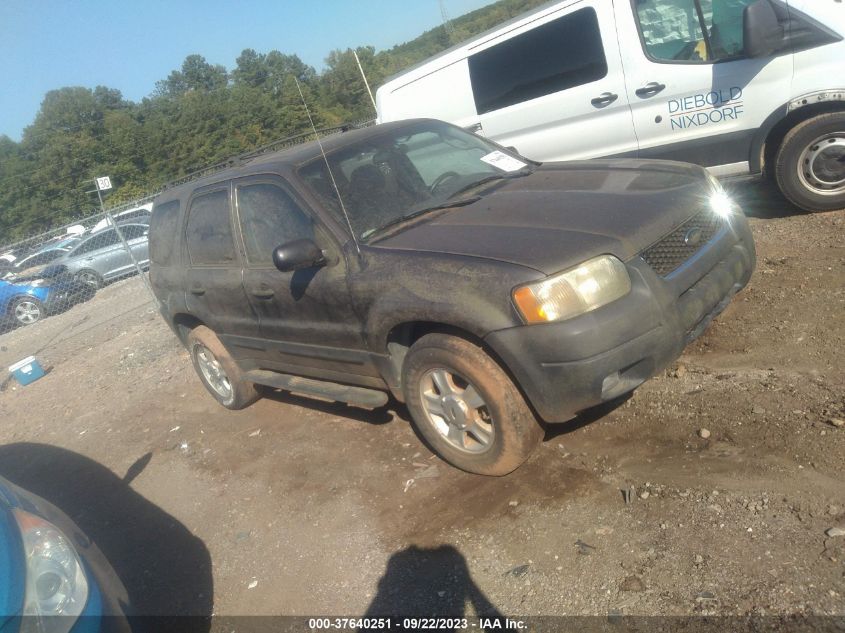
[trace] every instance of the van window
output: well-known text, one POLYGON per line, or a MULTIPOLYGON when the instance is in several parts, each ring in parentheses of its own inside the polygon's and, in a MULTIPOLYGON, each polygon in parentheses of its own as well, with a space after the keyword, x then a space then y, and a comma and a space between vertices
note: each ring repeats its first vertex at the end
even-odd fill
POLYGON ((313 239, 314 233, 312 221, 286 192, 278 186, 266 183, 238 186, 237 194, 238 210, 247 258, 249 264, 271 264, 273 249, 282 244, 301 238, 313 239))
POLYGON ((218 190, 195 197, 191 203, 186 230, 186 240, 189 255, 192 265, 226 265, 236 260, 229 210, 229 190, 218 190))
POLYGON ((149 251, 151 261, 159 265, 168 265, 172 263, 175 250, 176 237, 178 233, 178 224, 180 204, 178 200, 173 200, 160 205, 156 205, 150 223, 150 236, 149 251))
POLYGON ((743 10, 754 0, 635 0, 637 17, 647 53, 654 59, 665 61, 707 62, 733 58, 743 55, 743 10))
POLYGON ((596 13, 593 8, 584 8, 523 33, 469 57, 469 69, 477 113, 482 114, 601 79, 607 75, 607 66, 596 13))

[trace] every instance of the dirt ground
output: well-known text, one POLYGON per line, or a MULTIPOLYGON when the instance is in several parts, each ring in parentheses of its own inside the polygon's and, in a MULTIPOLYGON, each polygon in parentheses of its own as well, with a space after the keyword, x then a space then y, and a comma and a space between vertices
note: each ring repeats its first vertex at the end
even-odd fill
POLYGON ((740 185, 737 193, 747 207, 758 248, 758 267, 750 285, 668 371, 647 382, 626 401, 549 429, 544 444, 524 466, 505 478, 487 478, 456 471, 432 455, 417 438, 401 405, 370 411, 278 393, 239 413, 223 409, 202 389, 185 352, 158 315, 138 278, 113 284, 71 311, 0 337, 2 367, 33 353, 52 371, 25 389, 7 378, 0 393, 0 474, 46 497, 74 518, 112 561, 141 613, 355 615, 395 612, 440 615, 497 611, 505 615, 826 615, 845 615, 845 536, 826 537, 829 528, 845 526, 845 375, 845 212, 802 214, 760 185, 740 185), (628 504, 620 491, 634 489, 628 504))

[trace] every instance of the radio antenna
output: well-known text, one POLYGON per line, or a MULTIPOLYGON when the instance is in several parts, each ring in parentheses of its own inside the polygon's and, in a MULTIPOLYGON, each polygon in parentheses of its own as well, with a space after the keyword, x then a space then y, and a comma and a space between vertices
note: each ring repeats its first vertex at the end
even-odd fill
POLYGON ((336 194, 343 214, 345 219, 358 255, 361 255, 360 247, 354 231, 347 211, 343 202, 342 197, 325 152, 319 135, 313 120, 298 79, 294 76, 294 80, 304 106, 311 126, 319 147, 336 194))

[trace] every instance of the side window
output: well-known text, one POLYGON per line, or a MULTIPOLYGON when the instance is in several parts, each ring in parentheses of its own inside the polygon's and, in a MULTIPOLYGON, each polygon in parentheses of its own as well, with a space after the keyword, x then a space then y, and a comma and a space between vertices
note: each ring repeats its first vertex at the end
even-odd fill
POLYGON ((253 265, 258 264, 272 264, 272 252, 277 246, 290 241, 303 238, 314 239, 314 227, 311 219, 281 187, 267 183, 256 183, 237 187, 237 199, 239 215, 248 262, 253 265))
POLYGON ((108 229, 95 234, 84 244, 80 248, 77 254, 89 253, 99 249, 114 245, 119 243, 119 237, 114 229, 108 229))
POLYGON ((224 265, 234 262, 236 258, 230 219, 229 200, 228 190, 218 190, 195 197, 191 202, 186 230, 186 241, 191 263, 195 265, 224 265))
POLYGON ((148 227, 141 225, 128 225, 120 227, 125 240, 130 240, 139 238, 144 236, 148 232, 148 227))
POLYGON ((743 54, 743 10, 754 0, 635 0, 637 17, 647 53, 653 58, 662 61, 709 62, 738 57, 743 54))
POLYGON ((532 29, 469 57, 469 69, 477 112, 481 114, 602 79, 608 72, 596 11, 591 8, 584 8, 532 29))
POLYGON ((169 265, 173 259, 178 231, 179 210, 180 205, 178 200, 173 200, 160 205, 156 205, 150 221, 150 242, 149 247, 150 257, 153 262, 160 265, 169 265))

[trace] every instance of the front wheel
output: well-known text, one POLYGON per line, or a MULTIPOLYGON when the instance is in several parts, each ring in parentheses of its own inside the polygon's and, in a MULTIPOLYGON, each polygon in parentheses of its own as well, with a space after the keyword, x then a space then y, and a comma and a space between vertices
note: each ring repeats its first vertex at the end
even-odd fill
POLYGON ((845 113, 822 114, 798 125, 787 134, 778 152, 775 167, 775 176, 779 187, 784 196, 797 207, 810 211, 823 211, 845 208, 845 113))
POLYGON ((244 379, 243 374, 214 332, 206 326, 198 326, 191 331, 187 338, 187 346, 195 369, 205 387, 221 405, 229 409, 236 410, 245 408, 257 400, 260 396, 254 384, 244 379))
POLYGON ((472 473, 501 476, 513 471, 527 459, 542 439, 543 428, 508 375, 482 348, 462 338, 440 334, 429 334, 419 339, 408 352, 403 367, 403 386, 406 402, 418 431, 434 450, 446 461, 459 468, 472 473))

